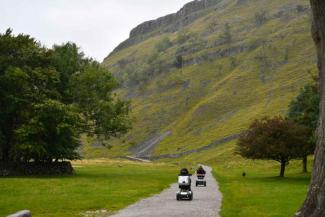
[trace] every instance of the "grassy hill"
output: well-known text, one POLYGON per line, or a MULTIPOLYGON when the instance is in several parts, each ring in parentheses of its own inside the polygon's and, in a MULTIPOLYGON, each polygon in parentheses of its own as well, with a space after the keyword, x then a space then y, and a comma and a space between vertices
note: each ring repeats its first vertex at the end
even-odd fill
POLYGON ((91 156, 100 156, 108 153, 119 155, 128 151, 131 147, 168 132, 168 136, 160 141, 153 151, 153 155, 158 155, 183 152, 208 145, 217 140, 240 133, 245 129, 252 119, 267 115, 285 114, 289 103, 302 87, 311 80, 311 74, 316 72, 315 65, 316 59, 313 45, 310 35, 310 12, 307 0, 206 0, 208 7, 195 7, 203 1, 194 1, 175 15, 168 17, 167 23, 162 19, 143 24, 132 31, 130 39, 123 43, 103 61, 103 65, 109 68, 124 85, 117 93, 132 101, 132 115, 135 121, 133 128, 123 140, 123 144, 112 141, 113 148, 104 154, 100 149, 96 155, 89 146, 86 151, 91 156), (178 67, 180 55, 182 59, 182 68, 178 67))

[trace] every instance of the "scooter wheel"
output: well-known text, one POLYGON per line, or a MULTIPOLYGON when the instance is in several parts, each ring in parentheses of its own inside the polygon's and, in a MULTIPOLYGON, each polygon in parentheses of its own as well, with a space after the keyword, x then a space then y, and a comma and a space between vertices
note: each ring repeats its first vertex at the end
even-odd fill
POLYGON ((180 199, 180 195, 178 193, 176 196, 176 200, 179 201, 180 199))

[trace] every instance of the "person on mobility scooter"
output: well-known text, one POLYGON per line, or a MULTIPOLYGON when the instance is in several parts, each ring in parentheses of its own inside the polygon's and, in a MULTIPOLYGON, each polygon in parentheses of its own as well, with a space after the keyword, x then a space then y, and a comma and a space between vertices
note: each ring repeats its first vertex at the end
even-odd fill
POLYGON ((186 199, 191 201, 192 199, 193 201, 193 193, 191 189, 191 175, 185 167, 183 170, 182 168, 178 177, 178 180, 179 190, 176 195, 176 198, 179 202, 179 200, 183 200, 186 199))
POLYGON ((205 178, 206 171, 204 170, 202 166, 201 166, 197 169, 196 173, 197 175, 196 186, 202 186, 206 187, 206 180, 204 180, 205 178))

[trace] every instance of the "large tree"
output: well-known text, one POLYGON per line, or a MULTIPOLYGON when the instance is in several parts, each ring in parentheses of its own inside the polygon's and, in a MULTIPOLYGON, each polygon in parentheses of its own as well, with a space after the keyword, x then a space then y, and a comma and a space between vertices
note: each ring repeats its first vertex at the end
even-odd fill
POLYGON ((49 51, 39 45, 34 39, 27 35, 23 35, 13 36, 10 29, 3 34, 0 34, 0 122, 0 132, 1 137, 0 144, 1 153, 0 160, 6 162, 11 161, 15 158, 14 153, 17 153, 17 142, 16 131, 28 121, 32 119, 33 107, 41 102, 46 98, 58 99, 58 93, 56 90, 56 86, 59 81, 59 75, 56 70, 50 67, 50 55, 49 51))
POLYGON ((288 165, 290 160, 300 158, 304 153, 304 147, 309 137, 308 129, 287 119, 281 117, 267 118, 267 117, 260 120, 256 120, 252 123, 247 131, 242 134, 238 142, 238 147, 237 152, 245 158, 254 159, 274 160, 280 162, 280 177, 284 177, 285 169, 286 165, 288 165))
POLYGON ((300 211, 295 215, 298 217, 325 217, 325 149, 325 0, 310 0, 313 14, 312 36, 316 45, 318 58, 319 78, 320 100, 320 113, 319 124, 317 132, 317 144, 315 152, 315 156, 313 172, 312 178, 307 197, 303 206, 300 211))
POLYGON ((12 163, 33 161, 40 162, 50 162, 63 159, 75 159, 79 157, 77 149, 80 145, 79 137, 81 133, 89 133, 105 139, 124 133, 129 129, 129 121, 128 116, 129 104, 118 99, 114 92, 118 85, 113 76, 97 62, 84 56, 73 42, 55 46, 51 49, 44 48, 34 39, 27 35, 14 36, 9 28, 4 34, 0 34, 0 158, 0 162, 12 163))
POLYGON ((315 81, 315 83, 306 85, 304 88, 302 88, 298 96, 291 102, 289 106, 288 117, 295 122, 304 126, 309 129, 310 138, 308 142, 309 146, 305 146, 306 148, 305 152, 305 156, 303 156, 303 172, 307 173, 307 156, 313 154, 315 150, 316 139, 315 138, 315 133, 319 117, 319 95, 318 88, 315 81))

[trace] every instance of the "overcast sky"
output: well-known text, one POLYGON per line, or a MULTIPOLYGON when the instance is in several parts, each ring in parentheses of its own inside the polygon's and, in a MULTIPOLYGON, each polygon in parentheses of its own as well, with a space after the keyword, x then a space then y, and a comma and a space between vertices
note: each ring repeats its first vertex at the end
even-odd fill
POLYGON ((157 18, 164 15, 175 12, 190 0, 0 0, 0 30, 2 33, 9 27, 13 29, 15 34, 22 33, 29 34, 50 48, 54 44, 60 44, 68 41, 72 41, 78 44, 87 55, 101 61, 121 42, 127 38, 131 29, 144 21, 157 18))

